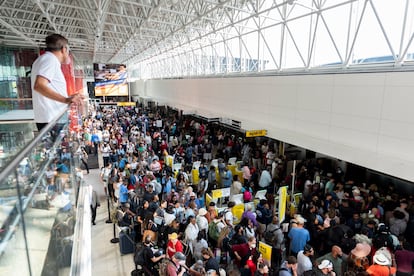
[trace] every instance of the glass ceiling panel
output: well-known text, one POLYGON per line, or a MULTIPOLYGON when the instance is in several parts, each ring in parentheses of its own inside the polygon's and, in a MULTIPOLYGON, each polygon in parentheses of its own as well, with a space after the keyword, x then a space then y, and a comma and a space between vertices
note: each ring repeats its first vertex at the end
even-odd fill
MULTIPOLYGON (((301 0, 273 1, 260 0, 256 1, 222 1, 222 7, 217 8, 212 12, 200 17, 198 26, 202 31, 192 29, 192 33, 182 37, 174 36, 182 42, 176 42, 179 52, 191 51, 185 47, 189 43, 193 45, 191 54, 179 59, 186 70, 173 74, 180 77, 184 74, 201 75, 241 72, 283 71, 318 72, 322 69, 331 68, 338 71, 354 69, 368 63, 380 63, 389 68, 396 65, 400 70, 404 61, 414 61, 413 35, 414 29, 414 1, 398 0, 394 1, 382 0, 301 0), (404 60, 399 61, 400 54, 407 53, 404 60), (190 67, 183 63, 193 63, 190 67), (392 59, 394 54, 398 60, 392 59)), ((158 53, 152 57, 143 57, 138 55, 126 61, 132 64, 140 62, 154 66, 170 67, 171 72, 183 69, 171 66, 173 57, 162 56, 158 53), (156 63, 146 63, 152 59, 160 61, 156 63)), ((403 66, 414 66, 408 63, 403 66)))

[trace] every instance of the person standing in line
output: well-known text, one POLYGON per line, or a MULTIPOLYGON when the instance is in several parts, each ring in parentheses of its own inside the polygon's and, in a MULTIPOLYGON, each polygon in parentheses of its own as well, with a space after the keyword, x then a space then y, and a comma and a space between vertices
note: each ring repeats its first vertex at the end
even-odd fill
POLYGON ((310 241, 310 236, 309 231, 305 228, 304 227, 305 221, 303 217, 299 216, 295 218, 297 226, 296 227, 292 227, 289 232, 288 236, 290 239, 290 250, 292 254, 296 257, 299 251, 303 249, 305 247, 306 243, 310 241))
POLYGON ((90 186, 90 203, 92 215, 92 224, 95 225, 96 225, 96 221, 95 223, 97 208, 101 206, 100 205, 99 197, 97 196, 97 192, 94 190, 92 186, 90 186))
POLYGON ((87 174, 89 174, 89 167, 87 161, 88 163, 88 155, 84 147, 81 147, 80 159, 83 164, 84 165, 86 170, 87 170, 87 174))
POLYGON ((82 94, 76 94, 68 97, 65 77, 61 69, 61 64, 66 63, 69 59, 69 51, 68 40, 60 34, 53 34, 46 37, 45 41, 46 45, 46 53, 38 57, 34 62, 32 66, 31 77, 31 86, 33 93, 32 97, 33 101, 34 119, 37 125, 39 131, 43 128, 70 104, 81 104, 84 98, 82 94))
POLYGON ((310 271, 312 270, 313 266, 312 258, 314 255, 314 249, 308 244, 306 244, 303 250, 302 250, 298 252, 297 261, 297 275, 300 276, 305 275, 305 272, 310 271))

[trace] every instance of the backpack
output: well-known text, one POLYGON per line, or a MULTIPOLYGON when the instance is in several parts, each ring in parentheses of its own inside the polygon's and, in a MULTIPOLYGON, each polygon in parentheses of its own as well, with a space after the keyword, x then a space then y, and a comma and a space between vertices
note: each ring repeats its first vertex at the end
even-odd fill
POLYGON ((267 228, 264 234, 264 237, 265 241, 271 245, 273 245, 276 235, 275 237, 274 233, 281 228, 278 227, 276 228, 275 229, 271 231, 267 231, 267 228))
POLYGON ((373 241, 372 239, 374 247, 378 249, 382 247, 386 247, 390 249, 394 250, 393 239, 391 235, 390 234, 382 233, 377 234, 379 235, 374 236, 373 241))
POLYGON ((282 267, 280 269, 279 267, 278 274, 279 276, 280 274, 279 273, 282 271, 288 271, 288 272, 290 271, 286 268, 282 267))
POLYGON ((246 201, 250 201, 252 198, 252 194, 249 189, 246 189, 243 194, 243 200, 246 201))
POLYGON ((134 261, 135 265, 138 265, 143 266, 145 263, 144 255, 145 247, 145 246, 139 250, 136 251, 134 257, 134 261))
POLYGON ((219 223, 216 223, 213 221, 209 223, 208 228, 208 234, 210 238, 216 241, 217 241, 219 237, 219 233, 217 225, 219 223))

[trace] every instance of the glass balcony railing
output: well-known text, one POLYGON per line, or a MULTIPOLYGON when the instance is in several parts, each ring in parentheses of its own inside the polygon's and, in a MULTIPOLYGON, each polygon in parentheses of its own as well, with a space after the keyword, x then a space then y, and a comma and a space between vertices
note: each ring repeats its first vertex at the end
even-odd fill
POLYGON ((67 110, 34 137, 30 143, 26 143, 19 152, 7 159, 7 165, 0 169, 0 271, 2 275, 69 275, 71 271, 76 256, 72 258, 73 252, 79 252, 77 242, 84 233, 75 230, 82 228, 77 225, 83 221, 78 220, 79 212, 83 216, 86 194, 82 188, 84 184, 78 170, 79 164, 76 154, 77 140, 71 140, 67 157, 62 157, 62 139, 66 137, 71 138, 68 128, 67 110), (82 195, 82 205, 80 209, 76 207, 80 190, 82 195))

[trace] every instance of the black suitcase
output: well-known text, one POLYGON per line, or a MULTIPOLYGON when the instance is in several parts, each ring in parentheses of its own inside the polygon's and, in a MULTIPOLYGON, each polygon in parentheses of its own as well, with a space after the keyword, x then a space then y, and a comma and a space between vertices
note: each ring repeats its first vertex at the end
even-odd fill
POLYGON ((134 252, 135 247, 134 236, 134 232, 129 233, 127 232, 121 231, 119 234, 119 243, 120 251, 121 255, 129 254, 134 252))
POLYGON ((57 254, 57 261, 60 268, 65 267, 69 267, 71 264, 72 250, 73 246, 73 242, 71 238, 64 238, 60 240, 60 243, 57 254))

